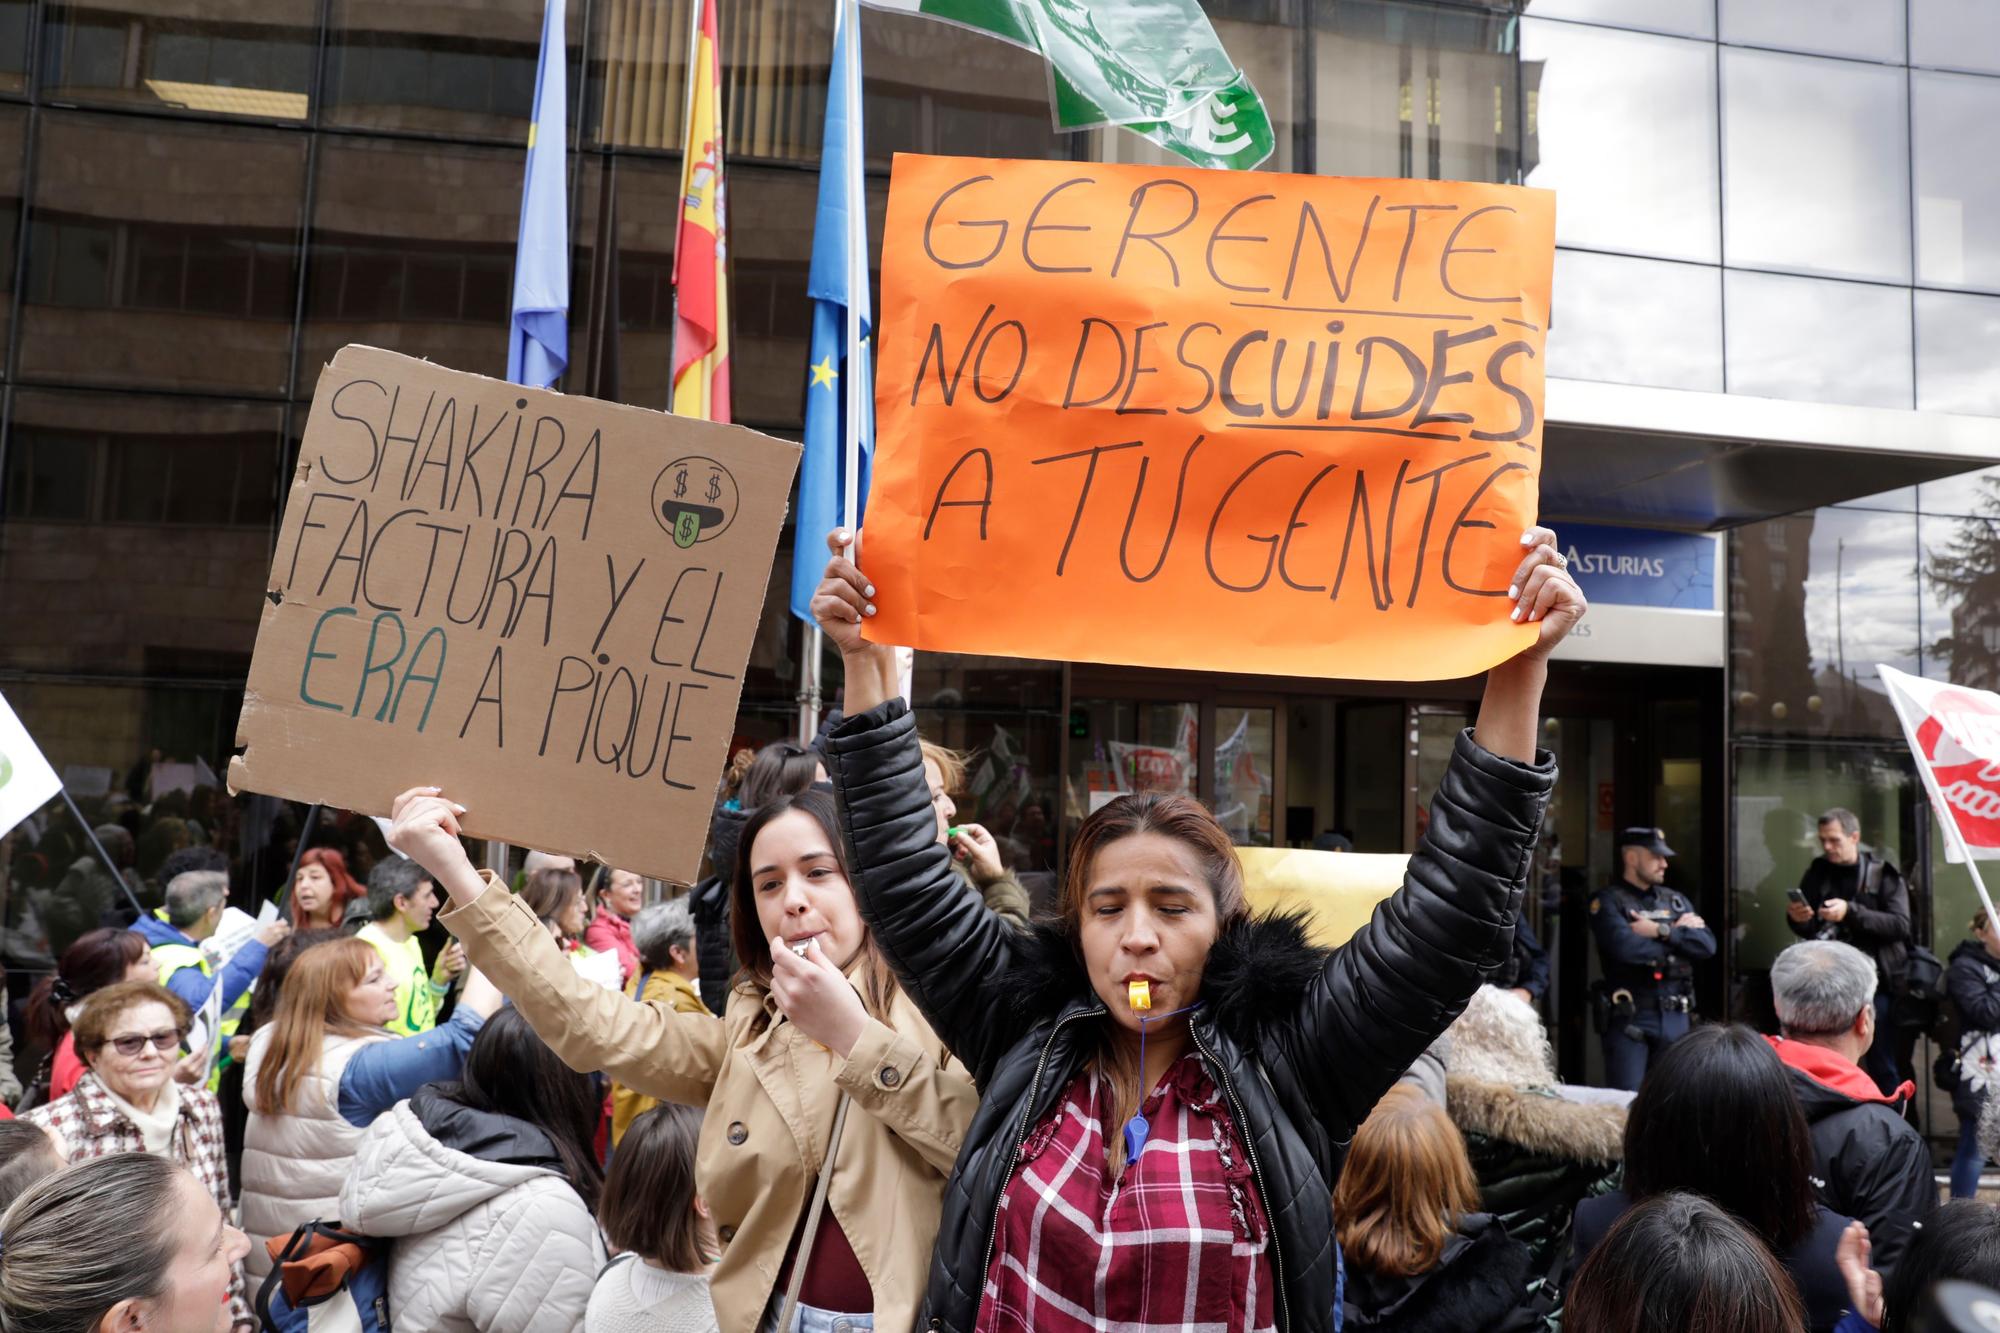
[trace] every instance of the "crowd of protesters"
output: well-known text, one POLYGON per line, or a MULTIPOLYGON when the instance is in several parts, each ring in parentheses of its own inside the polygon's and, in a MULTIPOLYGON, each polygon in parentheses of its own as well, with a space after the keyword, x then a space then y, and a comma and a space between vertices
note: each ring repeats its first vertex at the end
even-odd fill
MULTIPOLYGON (((1515 927, 1555 767, 1536 746, 1547 654, 1582 615, 1550 533, 1527 536, 1514 591, 1537 644, 1490 674, 1476 723, 1457 742, 1401 888, 1337 951, 1291 916, 1255 916, 1229 835, 1205 807, 1183 795, 1134 795, 1108 802, 1072 838, 1068 866, 1039 914, 990 831, 956 820, 965 759, 922 738, 898 692, 894 658, 859 633, 875 590, 837 544, 813 609, 845 660, 844 712, 810 746, 778 743, 731 761, 711 826, 706 875, 683 897, 648 904, 646 880, 626 870, 533 852, 513 882, 477 866, 460 833, 467 810, 437 786, 413 786, 396 803, 386 847, 365 839, 300 854, 266 920, 230 921, 230 865, 203 844, 148 842, 160 882, 122 919, 116 901, 131 885, 92 886, 99 917, 52 931, 50 970, 21 1020, 31 1072, 0 1125, 0 1333, 230 1333, 281 1327, 323 1239, 351 1247, 356 1263, 343 1271, 361 1326, 429 1333, 1063 1333, 1129 1329, 1402 1330, 1404 1333, 1864 1333, 1946 1326, 1924 1321, 1945 1278, 2000 1286, 2000 1211, 1968 1199, 1940 1208, 1927 1145, 1867 1071, 1878 1039, 1881 958, 1835 938, 1808 938, 1784 951, 1771 972, 1779 1031, 1704 1024, 1661 1049, 1636 1095, 1564 1084, 1520 969, 1515 927)), ((1960 1025, 1950 1053, 1963 1125, 1951 1193, 1974 1191, 1999 1137, 1984 1094, 2000 1056, 2000 930, 1982 918, 1950 961, 1946 981, 1960 1025)))

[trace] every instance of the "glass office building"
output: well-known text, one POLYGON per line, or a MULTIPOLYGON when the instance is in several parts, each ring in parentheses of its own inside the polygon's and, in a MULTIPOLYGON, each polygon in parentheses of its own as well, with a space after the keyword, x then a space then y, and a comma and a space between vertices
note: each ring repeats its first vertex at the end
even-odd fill
MULTIPOLYGON (((1861 811, 1868 841, 1912 864, 1925 849, 1912 772, 1873 674, 1876 661, 1989 686, 2000 673, 2000 482, 1981 476, 2000 456, 2000 181, 1985 141, 2000 111, 2000 14, 1980 0, 1555 0, 1486 4, 1369 0, 1210 0, 1215 29, 1262 93, 1279 134, 1271 170, 1529 183, 1560 195, 1543 509, 1601 569, 1661 572, 1595 586, 1592 637, 1569 645, 1552 678, 1547 736, 1565 771, 1542 867, 1567 1067, 1584 1075, 1582 893, 1611 874, 1613 829, 1658 823, 1683 852, 1676 875, 1731 940, 1704 986, 1703 1009, 1752 1012, 1817 810, 1842 803, 1861 811)), ((183 839, 214 839, 239 859, 245 899, 283 879, 300 812, 214 790, 230 750, 283 493, 319 366, 343 343, 370 343, 500 375, 522 163, 540 23, 538 0, 39 0, 0 0, 0 685, 95 819, 126 826, 142 880, 183 839)), ((1210 800, 1243 843, 1299 846, 1340 828, 1364 851, 1406 851, 1478 682, 1381 685, 922 655, 913 694, 930 733, 981 754, 966 801, 1021 871, 1044 888, 1093 792, 1171 781, 1210 800)), ((665 406, 687 8, 673 0, 568 0, 573 265, 569 391, 665 406)), ((725 0, 722 13, 738 420, 795 438, 802 424, 809 311, 805 288, 833 10, 828 0, 725 0)), ((869 10, 863 18, 871 220, 878 238, 893 152, 1160 161, 1131 136, 1052 134, 1039 59, 947 24, 869 10)), ((42 914, 83 849, 59 806, 0 855, 13 969, 47 966, 42 914)), ((803 634, 783 610, 792 552, 782 549, 749 673, 739 739, 752 744, 796 731, 803 634)), ((1967 914, 1968 884, 1939 865, 1936 937, 1947 946, 1967 914)), ((364 862, 382 850, 367 822, 338 820, 319 832, 364 862)))

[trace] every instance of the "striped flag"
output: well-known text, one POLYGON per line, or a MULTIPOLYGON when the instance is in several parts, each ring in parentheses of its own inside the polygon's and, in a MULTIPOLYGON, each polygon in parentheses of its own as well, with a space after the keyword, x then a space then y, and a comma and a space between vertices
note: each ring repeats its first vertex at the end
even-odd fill
POLYGON ((698 0, 690 52, 681 196, 682 214, 675 249, 671 411, 725 423, 730 420, 728 301, 726 273, 727 225, 723 168, 717 0, 698 0))

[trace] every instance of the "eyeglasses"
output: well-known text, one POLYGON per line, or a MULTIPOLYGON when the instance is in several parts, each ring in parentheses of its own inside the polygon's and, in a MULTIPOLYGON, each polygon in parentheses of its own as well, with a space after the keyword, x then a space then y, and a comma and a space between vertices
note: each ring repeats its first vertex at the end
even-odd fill
POLYGON ((183 1031, 177 1028, 159 1030, 148 1034, 131 1034, 108 1038, 104 1044, 114 1048, 121 1056, 130 1057, 138 1055, 148 1043, 162 1053, 172 1054, 178 1051, 184 1036, 183 1031))

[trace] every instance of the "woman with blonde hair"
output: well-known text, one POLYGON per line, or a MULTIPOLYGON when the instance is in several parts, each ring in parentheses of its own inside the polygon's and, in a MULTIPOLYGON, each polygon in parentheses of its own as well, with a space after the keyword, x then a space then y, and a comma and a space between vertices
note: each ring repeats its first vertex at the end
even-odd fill
POLYGON ((469 974, 451 1021, 419 1035, 397 1038, 386 1026, 397 1014, 395 987, 375 949, 366 940, 348 937, 318 943, 300 953, 285 975, 272 1020, 253 1035, 246 1065, 243 1096, 249 1109, 242 1165, 241 1217, 253 1241, 248 1268, 253 1281, 260 1281, 272 1264, 264 1243, 314 1219, 336 1220, 340 1189, 367 1129, 374 1118, 428 1082, 457 1077, 483 1021, 505 1001, 492 983, 476 972, 469 974))
POLYGON ((1395 1329, 1410 1333, 1446 1333, 1475 1329, 1490 1333, 1540 1328, 1540 1307, 1527 1295, 1530 1255, 1492 1216, 1478 1212, 1479 1192, 1463 1140, 1445 1111, 1412 1086, 1399 1085, 1386 1094, 1357 1132, 1333 1202, 1336 1235, 1346 1270, 1344 1329, 1395 1329))

